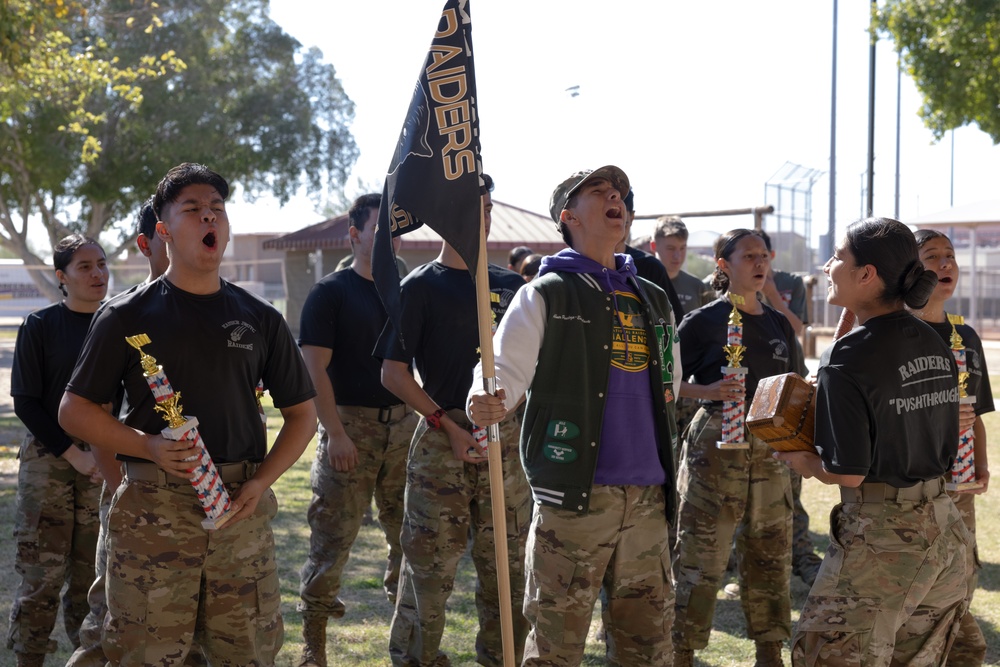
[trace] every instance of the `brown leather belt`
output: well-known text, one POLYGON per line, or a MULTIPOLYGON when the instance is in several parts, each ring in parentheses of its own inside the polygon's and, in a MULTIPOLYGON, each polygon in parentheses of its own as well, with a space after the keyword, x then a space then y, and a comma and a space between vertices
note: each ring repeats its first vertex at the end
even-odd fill
MULTIPOLYGON (((153 462, 124 461, 125 476, 128 480, 148 482, 163 486, 190 486, 190 481, 167 473, 153 462)), ((245 482, 253 476, 260 464, 255 462, 246 461, 242 462, 216 464, 221 480, 226 484, 245 482)))
POLYGON ((842 501, 846 503, 878 503, 888 501, 901 502, 905 501, 918 502, 922 500, 930 500, 940 495, 944 490, 944 478, 937 478, 919 483, 910 487, 899 488, 883 483, 862 483, 858 488, 840 487, 842 501))
POLYGON ((357 416, 384 424, 388 424, 396 422, 409 415, 412 411, 406 404, 401 403, 396 405, 381 407, 345 406, 337 405, 338 412, 345 417, 357 416))

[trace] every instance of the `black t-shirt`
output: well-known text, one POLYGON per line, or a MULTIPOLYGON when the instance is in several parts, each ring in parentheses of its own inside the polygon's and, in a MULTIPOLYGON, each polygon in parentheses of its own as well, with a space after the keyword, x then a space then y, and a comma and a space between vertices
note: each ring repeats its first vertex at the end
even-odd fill
POLYGON ((626 246, 625 252, 632 257, 636 268, 636 275, 646 279, 660 287, 666 293, 675 317, 675 321, 680 322, 684 316, 684 309, 678 294, 671 281, 665 267, 658 258, 637 248, 626 246))
MULTIPOLYGON (((746 348, 740 365, 748 369, 746 379, 746 401, 750 403, 761 378, 792 372, 801 372, 803 363, 791 326, 786 317, 763 303, 763 314, 755 315, 740 311, 743 324, 742 344, 746 348)), ((727 299, 716 300, 687 314, 679 327, 683 373, 688 377, 693 376, 696 384, 709 385, 723 378, 721 368, 729 365, 723 348, 727 343, 728 322, 733 306, 727 299)))
POLYGON ((338 405, 374 407, 385 407, 402 402, 381 385, 381 362, 371 354, 388 318, 373 281, 365 279, 349 267, 327 275, 313 286, 306 300, 301 314, 299 344, 321 347, 332 350, 331 360, 326 370, 332 384, 338 405))
POLYGON ((818 376, 815 444, 820 448, 825 468, 836 474, 864 475, 866 482, 882 482, 898 487, 906 487, 944 475, 948 471, 957 452, 958 416, 957 370, 951 351, 932 328, 904 310, 871 318, 833 344, 828 365, 821 367, 818 376))
POLYGON ((28 315, 20 326, 15 345, 11 379, 11 395, 16 398, 18 416, 32 434, 51 454, 60 455, 72 444, 72 440, 58 425, 58 408, 66 386, 75 365, 92 319, 93 313, 80 313, 71 310, 62 302, 43 308, 28 315))
MULTIPOLYGON (((405 350, 391 324, 387 324, 377 346, 376 355, 382 358, 409 363, 413 361, 422 381, 424 391, 443 409, 463 408, 472 382, 473 369, 479 360, 479 337, 475 287, 470 273, 464 269, 448 268, 436 260, 414 269, 401 283, 402 312, 401 325, 406 346, 405 350)), ((494 330, 510 304, 516 291, 526 284, 521 276, 514 272, 489 264, 489 280, 494 321, 494 330)))
MULTIPOLYGON (((966 349, 966 369, 969 373, 966 385, 968 396, 976 396, 975 411, 978 416, 995 411, 990 381, 984 356, 982 343, 977 333, 968 324, 955 325, 959 335, 962 339, 962 344, 966 349)), ((951 341, 952 325, 947 322, 939 323, 925 322, 938 333, 950 349, 951 341)))
POLYGON ((144 333, 152 340, 142 350, 157 359, 175 392, 180 392, 184 415, 198 417, 200 432, 215 463, 249 460, 262 461, 267 449, 255 396, 258 380, 263 380, 276 408, 289 407, 310 399, 316 395, 295 341, 281 315, 267 302, 223 280, 219 291, 208 296, 184 292, 163 277, 107 304, 98 315, 86 339, 67 390, 95 403, 107 403, 123 383, 129 408, 123 422, 147 433, 159 433, 167 424, 153 408, 155 402, 142 373, 139 354, 124 338, 144 333))

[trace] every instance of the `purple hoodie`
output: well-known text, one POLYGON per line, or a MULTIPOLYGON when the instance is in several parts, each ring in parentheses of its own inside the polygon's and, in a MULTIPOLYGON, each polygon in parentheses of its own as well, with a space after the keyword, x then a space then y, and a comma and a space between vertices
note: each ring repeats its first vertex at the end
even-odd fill
POLYGON ((636 270, 632 257, 625 254, 615 254, 616 270, 611 270, 571 249, 566 249, 542 259, 538 277, 556 271, 589 275, 614 301, 616 317, 614 325, 612 357, 594 483, 608 485, 662 485, 667 477, 657 454, 655 415, 649 375, 649 357, 657 352, 656 340, 647 341, 641 302, 628 279, 636 277, 636 270))

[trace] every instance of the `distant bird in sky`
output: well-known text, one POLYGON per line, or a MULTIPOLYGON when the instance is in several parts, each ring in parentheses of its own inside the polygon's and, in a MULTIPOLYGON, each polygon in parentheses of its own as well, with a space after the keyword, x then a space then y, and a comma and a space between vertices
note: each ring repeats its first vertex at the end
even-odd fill
POLYGON ((564 90, 570 94, 571 97, 578 97, 580 94, 580 85, 573 85, 564 90))

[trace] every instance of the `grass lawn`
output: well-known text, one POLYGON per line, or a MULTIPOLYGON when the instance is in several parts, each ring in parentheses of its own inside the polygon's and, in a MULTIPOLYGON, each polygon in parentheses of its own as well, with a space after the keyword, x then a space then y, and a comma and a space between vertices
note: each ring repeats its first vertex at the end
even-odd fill
MULTIPOLYGON (((381 591, 381 575, 385 554, 384 541, 377 526, 363 526, 346 570, 342 596, 349 610, 343 619, 330 622, 328 650, 331 666, 372 667, 387 665, 387 637, 391 609, 381 591)), ((304 561, 309 539, 305 515, 310 496, 309 469, 314 452, 314 442, 299 462, 279 481, 275 488, 281 507, 274 525, 282 584, 282 608, 285 624, 285 641, 276 663, 284 667, 297 665, 301 647, 301 619, 295 611, 298 587, 298 569, 304 561)), ((1000 533, 992 529, 1000 523, 1000 492, 995 491, 977 499, 979 522, 979 552, 983 567, 973 609, 990 645, 985 664, 1000 665, 1000 533)), ((14 416, 0 419, 0 536, 0 570, 9 573, 0 580, 0 616, 7 618, 16 581, 13 571, 14 544, 11 538, 15 508, 17 447, 24 430, 14 416)), ((449 654, 454 665, 474 665, 474 642, 477 625, 473 595, 474 574, 470 559, 463 559, 454 591, 450 599, 443 649, 449 654)), ((708 649, 697 654, 698 664, 717 667, 753 664, 754 645, 744 637, 744 621, 738 600, 727 600, 720 594, 712 638, 708 649)), ((826 549, 829 510, 838 499, 836 488, 806 479, 803 489, 803 500, 812 517, 813 538, 819 550, 826 549)), ((999 460, 995 445, 1000 439, 1000 417, 993 413, 986 417, 993 461, 999 460)), ((594 640, 593 628, 583 665, 603 665, 603 645, 594 640)), ((57 623, 58 653, 46 662, 51 665, 64 664, 69 654, 68 641, 57 623)), ((797 578, 792 578, 793 616, 805 601, 808 590, 797 578)), ((0 667, 14 666, 14 656, 4 648, 0 648, 0 667)), ((276 411, 269 409, 271 435, 281 420, 276 411)))

